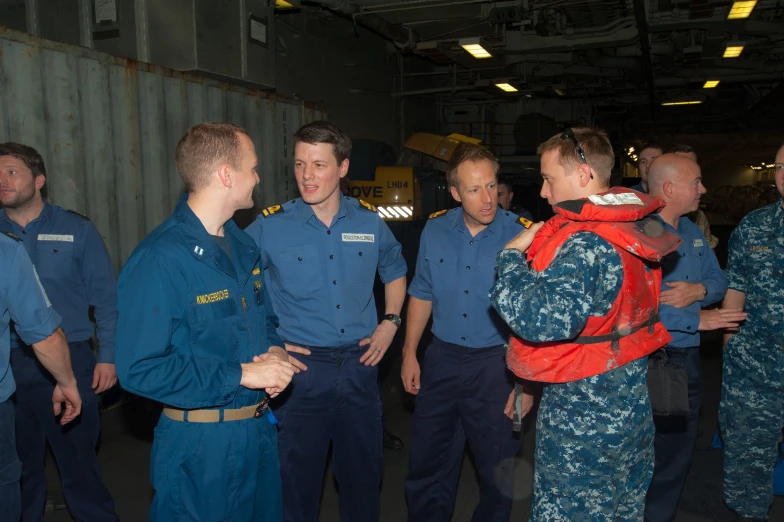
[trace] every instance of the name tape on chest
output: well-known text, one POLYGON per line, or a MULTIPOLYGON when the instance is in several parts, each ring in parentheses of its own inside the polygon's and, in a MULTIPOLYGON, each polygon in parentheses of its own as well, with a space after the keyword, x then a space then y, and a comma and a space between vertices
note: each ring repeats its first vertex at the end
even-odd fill
POLYGON ((608 206, 625 205, 638 205, 642 206, 643 204, 639 197, 632 193, 623 193, 619 194, 592 195, 587 198, 596 205, 608 206))
POLYGON ((769 251, 769 247, 767 246, 751 246, 750 249, 751 252, 765 252, 769 251))
POLYGON ((199 295, 196 296, 196 303, 201 305, 215 302, 225 300, 229 298, 229 293, 228 289, 218 291, 209 294, 199 295))
POLYGON ((373 243, 375 240, 375 234, 343 233, 342 234, 342 241, 347 242, 366 242, 373 243))
POLYGON ((39 234, 37 238, 40 241, 51 241, 70 242, 74 242, 74 235, 44 234, 39 234))
POLYGON ((696 247, 703 247, 704 243, 702 239, 694 239, 693 242, 693 246, 696 247))

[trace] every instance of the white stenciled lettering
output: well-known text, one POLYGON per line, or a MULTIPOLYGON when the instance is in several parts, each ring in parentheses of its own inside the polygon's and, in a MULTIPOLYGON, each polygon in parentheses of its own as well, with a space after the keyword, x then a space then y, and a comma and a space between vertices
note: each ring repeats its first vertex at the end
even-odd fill
POLYGON ((342 241, 347 242, 369 242, 371 243, 375 241, 375 237, 374 234, 347 233, 342 233, 342 241))
POLYGON ((596 205, 606 206, 611 205, 613 206, 618 205, 638 205, 642 206, 643 204, 639 197, 632 193, 621 193, 619 194, 591 195, 587 198, 596 205))
POLYGON ((70 242, 74 242, 74 235, 44 234, 39 234, 37 239, 40 241, 55 241, 70 242))

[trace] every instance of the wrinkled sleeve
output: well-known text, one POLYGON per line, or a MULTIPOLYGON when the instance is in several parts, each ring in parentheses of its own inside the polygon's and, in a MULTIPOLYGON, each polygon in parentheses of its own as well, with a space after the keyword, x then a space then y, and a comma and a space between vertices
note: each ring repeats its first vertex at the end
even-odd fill
POLYGON ((701 270, 702 282, 708 291, 701 303, 703 307, 708 306, 723 299, 726 293, 728 287, 727 276, 724 270, 721 269, 716 256, 711 247, 704 247, 704 252, 701 258, 701 270))
POLYGON ((114 345, 117 322, 116 293, 116 287, 117 281, 111 257, 99 232, 92 223, 88 222, 85 233, 83 257, 81 267, 81 276, 86 286, 87 296, 90 306, 94 307, 94 311, 99 347, 97 362, 114 364, 114 345))
POLYGON ((284 346, 283 342, 277 333, 277 329, 280 325, 279 320, 273 309, 272 302, 267 290, 267 284, 263 284, 263 297, 265 306, 266 318, 267 347, 276 346, 282 347, 284 346))
POLYGON ((226 405, 232 401, 239 387, 241 376, 241 364, 190 355, 190 350, 172 345, 173 332, 178 328, 187 328, 187 309, 188 281, 177 260, 147 251, 135 254, 126 264, 120 275, 118 286, 118 304, 119 312, 115 351, 115 360, 119 379, 123 388, 131 392, 175 407, 191 409, 226 405))
POLYGON ((17 333, 25 343, 31 345, 47 339, 60 326, 61 318, 53 309, 31 261, 27 253, 22 246, 17 245, 15 251, 8 274, 14 274, 9 280, 8 309, 10 317, 15 324, 15 329, 17 333))
POLYGON ((524 254, 517 250, 503 250, 497 255, 496 266, 499 276, 490 293, 491 302, 496 310, 518 336, 535 343, 572 339, 578 336, 585 326, 589 317, 593 315, 601 316, 608 312, 616 298, 622 284, 622 263, 619 255, 607 242, 592 233, 577 233, 567 240, 549 266, 540 273, 528 267, 524 254))
POLYGON ((746 282, 747 272, 745 264, 745 256, 747 253, 743 237, 744 223, 742 222, 732 233, 729 240, 728 249, 727 278, 728 284, 728 288, 745 293, 747 286, 746 282))
POLYGON ((378 271, 381 281, 386 284, 405 276, 407 271, 407 266, 402 254, 402 248, 400 244, 394 236, 384 220, 378 217, 380 223, 378 228, 379 232, 379 262, 378 271))
POLYGON ((418 299, 426 301, 433 301, 431 273, 430 275, 430 268, 426 259, 427 251, 427 243, 426 239, 428 231, 426 226, 421 235, 419 248, 417 258, 415 275, 412 280, 408 290, 409 295, 418 299))

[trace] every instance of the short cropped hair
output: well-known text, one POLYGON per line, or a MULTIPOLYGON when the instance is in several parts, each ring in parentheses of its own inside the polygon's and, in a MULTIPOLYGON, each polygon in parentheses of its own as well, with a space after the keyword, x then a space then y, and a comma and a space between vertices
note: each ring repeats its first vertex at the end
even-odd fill
POLYGON ((656 142, 648 142, 643 145, 639 150, 640 154, 643 150, 648 149, 657 149, 663 152, 664 154, 664 147, 660 144, 656 142))
POLYGON ((459 189, 459 180, 457 172, 460 165, 466 162, 479 162, 485 160, 490 162, 496 175, 499 169, 499 163, 495 156, 486 148, 480 145, 465 143, 461 143, 455 150, 447 163, 446 170, 446 177, 449 185, 459 189))
POLYGON ((299 128, 293 135, 295 145, 301 142, 315 145, 319 143, 326 143, 332 145, 333 153, 339 166, 344 160, 349 158, 352 150, 352 141, 343 131, 333 124, 325 121, 315 121, 299 128))
POLYGON ((676 143, 664 150, 665 153, 685 153, 683 154, 693 153, 696 157, 696 152, 694 148, 688 144, 680 143, 676 143))
MULTIPOLYGON (((615 162, 615 155, 611 144, 606 132, 597 128, 580 127, 571 129, 584 154, 586 163, 596 172, 599 180, 609 186, 611 176, 611 172, 615 162)), ((558 151, 558 163, 565 169, 568 175, 583 162, 578 153, 574 141, 567 137, 562 138, 563 132, 555 135, 540 145, 537 150, 537 154, 542 155, 547 152, 558 151)))
POLYGON ((228 163, 237 171, 241 168, 240 133, 249 136, 246 130, 234 124, 221 122, 204 122, 189 129, 177 144, 175 155, 175 167, 189 193, 206 187, 215 169, 219 164, 228 163))
POLYGON ((498 182, 498 185, 504 185, 507 189, 508 192, 513 192, 513 185, 509 180, 505 178, 501 178, 498 182))
POLYGON ((47 176, 44 161, 41 155, 35 148, 25 145, 13 142, 0 143, 0 156, 11 156, 22 162, 26 167, 30 169, 34 178, 40 175, 47 176))

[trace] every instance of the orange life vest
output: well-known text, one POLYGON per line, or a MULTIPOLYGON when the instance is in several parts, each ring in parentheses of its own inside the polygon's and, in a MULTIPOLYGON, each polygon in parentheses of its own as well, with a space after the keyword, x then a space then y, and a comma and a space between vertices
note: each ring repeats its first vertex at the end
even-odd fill
POLYGON ((660 220, 651 215, 665 206, 662 200, 623 188, 612 188, 609 192, 588 198, 563 202, 553 207, 556 215, 539 230, 527 254, 532 269, 541 272, 547 268, 568 238, 579 232, 589 231, 609 242, 621 258, 623 269, 622 286, 609 312, 604 317, 591 316, 577 339, 542 343, 531 342, 512 335, 506 360, 510 370, 520 377, 529 380, 557 383, 573 381, 607 372, 651 353, 669 342, 671 337, 660 321, 657 313, 662 277, 659 263, 664 256, 677 248, 681 241, 678 235, 666 230, 660 220))

